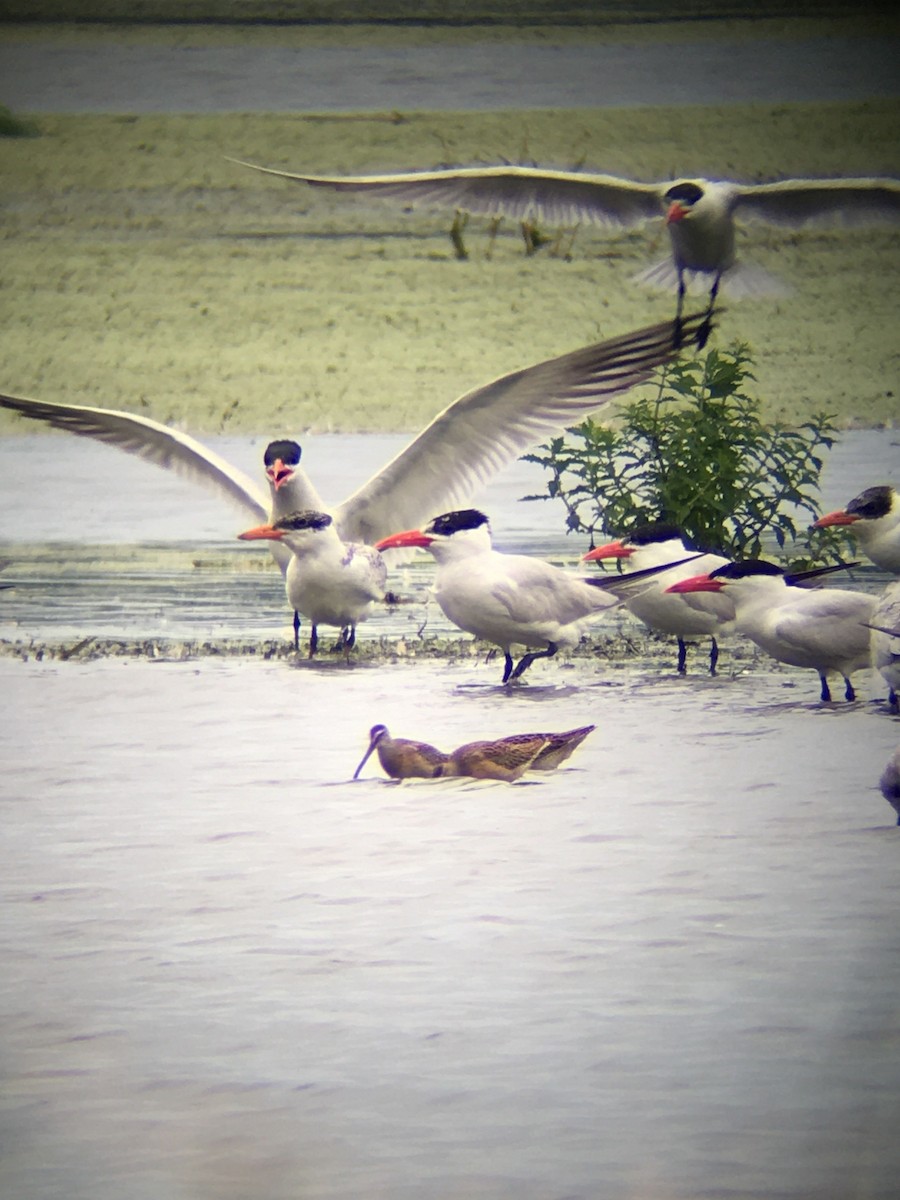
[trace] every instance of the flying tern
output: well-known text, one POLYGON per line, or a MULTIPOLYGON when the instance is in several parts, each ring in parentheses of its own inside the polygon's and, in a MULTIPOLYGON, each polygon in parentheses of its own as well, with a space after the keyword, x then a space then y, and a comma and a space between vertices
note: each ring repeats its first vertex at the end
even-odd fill
POLYGON ((679 316, 687 288, 696 275, 707 282, 711 312, 721 285, 733 296, 786 293, 785 285, 760 270, 736 262, 735 215, 793 227, 832 216, 847 221, 900 220, 900 180, 889 178, 788 179, 754 184, 696 178, 642 182, 610 175, 512 165, 454 168, 379 175, 339 176, 294 173, 236 159, 229 160, 270 175, 313 187, 384 198, 405 205, 419 204, 496 217, 509 216, 524 222, 540 219, 564 227, 588 223, 629 228, 664 215, 673 256, 641 273, 640 281, 667 290, 677 285, 679 316))

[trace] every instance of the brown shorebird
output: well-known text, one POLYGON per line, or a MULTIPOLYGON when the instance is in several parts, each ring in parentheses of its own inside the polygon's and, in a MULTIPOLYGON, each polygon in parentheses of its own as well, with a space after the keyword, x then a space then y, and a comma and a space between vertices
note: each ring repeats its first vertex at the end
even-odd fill
POLYGON ((596 726, 591 725, 559 733, 524 733, 496 739, 468 743, 446 755, 430 744, 402 738, 391 738, 386 725, 375 725, 370 732, 370 745, 352 778, 356 779, 373 750, 377 751, 382 768, 394 779, 414 778, 465 777, 511 781, 518 779, 527 770, 552 770, 565 761, 596 726))
POLYGON ((381 723, 371 727, 369 747, 353 775, 355 781, 371 754, 376 750, 383 770, 393 779, 418 778, 434 778, 441 775, 448 756, 430 744, 403 738, 392 738, 387 727, 381 723))

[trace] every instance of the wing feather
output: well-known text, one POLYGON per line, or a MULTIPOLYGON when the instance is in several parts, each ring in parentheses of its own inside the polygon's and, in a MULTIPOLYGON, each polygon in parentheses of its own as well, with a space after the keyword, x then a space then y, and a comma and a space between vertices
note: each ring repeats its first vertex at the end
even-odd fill
MULTIPOLYGON (((380 472, 339 506, 334 515, 344 538, 372 543, 400 529, 418 526, 439 513, 462 507, 499 471, 544 438, 584 418, 614 396, 648 380, 654 369, 677 355, 674 322, 665 322, 610 340, 600 342, 511 373, 462 396, 444 410, 380 472)), ((701 313, 683 321, 682 342, 688 345, 697 338, 706 316, 701 313)))
POLYGON ((754 185, 734 185, 734 204, 745 215, 776 223, 795 226, 823 218, 841 218, 848 224, 876 220, 895 221, 900 219, 900 179, 873 178, 788 180, 754 185))
POLYGON ((366 176, 325 176, 293 173, 231 158, 231 162, 283 179, 314 187, 396 201, 403 204, 456 209, 479 215, 512 217, 519 220, 537 219, 568 228, 584 223, 630 227, 661 215, 661 197, 667 184, 637 182, 608 175, 551 170, 511 165, 461 168, 366 176))
POLYGON ((65 404, 0 394, 0 406, 74 434, 103 442, 214 490, 240 508, 258 523, 268 518, 267 499, 259 488, 241 471, 188 435, 145 417, 116 410, 65 404))

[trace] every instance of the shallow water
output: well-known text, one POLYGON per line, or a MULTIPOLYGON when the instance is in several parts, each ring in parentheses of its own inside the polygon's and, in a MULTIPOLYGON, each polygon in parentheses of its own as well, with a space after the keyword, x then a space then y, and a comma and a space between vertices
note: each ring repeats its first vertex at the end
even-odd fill
MULTIPOLYGON (((245 660, 52 662, 0 660, 3 825, 7 850, 0 932, 6 1150, 0 1169, 0 1194, 31 1200, 247 1200, 503 1200, 697 1200, 704 1197, 889 1200, 900 1166, 894 1123, 900 1098, 897 826, 876 782, 898 739, 877 678, 860 676, 858 703, 819 706, 815 675, 725 653, 722 678, 674 677, 656 663, 539 662, 522 688, 500 689, 497 662, 288 665, 245 660), (476 738, 597 723, 566 769, 512 786, 451 780, 390 785, 372 759, 356 785, 349 782, 374 722, 449 749, 476 738)), ((260 552, 231 541, 241 522, 216 500, 118 452, 71 437, 0 439, 0 508, 11 590, 0 593, 4 637, 264 632, 285 622, 278 573, 225 571, 229 556, 260 552), (43 583, 24 570, 44 553, 43 583)), ((483 500, 505 549, 571 553, 553 506, 516 503, 538 480, 520 463, 483 500)), ((850 434, 832 455, 822 505, 835 508, 874 480, 897 481, 896 433, 850 434)), ((306 463, 327 496, 345 496, 405 438, 305 438, 306 463)), ((262 443, 216 442, 222 454, 254 473, 262 443)), ((383 618, 408 633, 412 607, 383 618)))
POLYGON ((491 685, 482 666, 304 667, 244 662, 28 664, 0 661, 3 693, 16 698, 0 728, 6 861, 0 928, 7 1148, 0 1174, 3 1195, 53 1200, 264 1197, 268 1200, 633 1198, 764 1197, 893 1198, 900 1158, 894 1123, 900 1099, 897 827, 875 784, 898 731, 880 704, 819 707, 813 680, 761 671, 715 681, 552 664, 511 695, 491 685), (357 784, 348 783, 373 721, 448 748, 478 736, 598 724, 566 770, 511 786, 450 780, 390 785, 372 759, 357 784))
MULTIPOLYGON (((0 559, 8 563, 0 578, 16 588, 0 592, 0 638, 111 636, 220 637, 281 633, 288 616, 282 581, 264 547, 237 541, 237 533, 255 523, 207 491, 122 452, 80 437, 34 435, 0 438, 0 559)), ((496 546, 505 551, 571 562, 588 548, 584 539, 565 535, 563 506, 555 502, 520 503, 521 496, 546 491, 543 472, 528 463, 516 462, 474 501, 490 515, 496 546)), ((408 434, 391 435, 324 435, 301 438, 304 464, 326 501, 339 503, 408 443, 408 434)), ((823 512, 842 506, 865 487, 880 481, 900 487, 900 433, 872 430, 845 433, 826 459, 821 491, 823 512)), ((379 610, 359 630, 360 639, 414 634, 424 619, 430 634, 452 631, 434 605, 422 610, 430 575, 430 557, 420 554, 417 565, 391 574, 389 587, 416 601, 396 609, 379 610)), ((266 439, 213 438, 207 443, 226 459, 262 483, 261 459, 266 439)), ((882 577, 865 567, 850 585, 881 587, 882 577)))

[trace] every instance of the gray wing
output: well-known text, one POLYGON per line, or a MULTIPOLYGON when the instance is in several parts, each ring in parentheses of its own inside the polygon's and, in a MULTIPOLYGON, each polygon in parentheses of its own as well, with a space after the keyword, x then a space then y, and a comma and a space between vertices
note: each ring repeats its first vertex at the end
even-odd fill
POLYGON ((857 179, 790 180, 754 185, 730 185, 734 190, 734 205, 744 215, 779 224, 797 225, 823 218, 839 218, 845 222, 858 224, 874 221, 897 221, 900 217, 900 180, 888 178, 855 178, 857 179))
MULTIPOLYGON (((463 507, 494 475, 541 440, 584 418, 611 398, 647 380, 655 368, 676 356, 674 322, 666 322, 592 345, 511 373, 465 395, 446 408, 377 475, 340 505, 334 514, 343 538, 371 543, 399 530, 414 527, 443 512, 463 507)), ((706 317, 699 313, 683 321, 683 345, 690 345, 697 337, 706 317)))
POLYGON ((512 217, 519 220, 538 218, 557 226, 573 226, 585 223, 630 227, 661 215, 662 196, 668 184, 642 183, 607 175, 551 170, 512 165, 420 171, 376 176, 324 176, 292 173, 234 159, 228 160, 258 171, 309 186, 397 201, 404 204, 457 209, 480 215, 512 217))
POLYGON ((268 519, 267 498, 246 475, 191 437, 148 418, 120 411, 37 400, 0 394, 0 406, 66 431, 106 443, 158 466, 174 471, 192 481, 213 489, 241 508, 257 523, 268 519))

